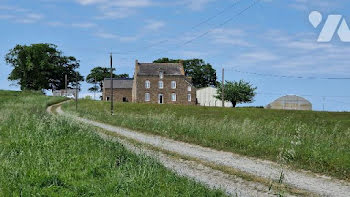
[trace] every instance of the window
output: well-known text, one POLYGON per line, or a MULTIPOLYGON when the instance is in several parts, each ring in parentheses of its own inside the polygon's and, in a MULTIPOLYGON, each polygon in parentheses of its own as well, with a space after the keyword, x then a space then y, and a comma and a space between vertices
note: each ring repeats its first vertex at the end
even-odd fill
POLYGON ((191 94, 189 94, 188 93, 187 98, 190 103, 192 101, 191 96, 191 94))
POLYGON ((150 85, 150 81, 146 80, 148 81, 145 81, 145 88, 148 89, 149 89, 151 84, 150 85))
POLYGON ((171 83, 171 87, 172 89, 176 89, 176 81, 172 81, 171 83))
POLYGON ((145 101, 148 102, 150 101, 150 93, 145 93, 145 101))
POLYGON ((163 104, 164 102, 163 94, 159 94, 158 97, 158 102, 159 104, 163 104))
POLYGON ((176 94, 174 93, 171 94, 171 99, 172 101, 176 101, 176 94))
POLYGON ((164 86, 163 81, 159 81, 159 89, 163 89, 164 86))
POLYGON ((159 78, 162 79, 163 79, 164 75, 165 74, 161 71, 160 73, 159 71, 159 78))
POLYGON ((188 86, 188 90, 190 93, 192 89, 191 86, 188 86))
POLYGON ((106 99, 106 101, 109 101, 110 99, 111 98, 107 96, 106 99))

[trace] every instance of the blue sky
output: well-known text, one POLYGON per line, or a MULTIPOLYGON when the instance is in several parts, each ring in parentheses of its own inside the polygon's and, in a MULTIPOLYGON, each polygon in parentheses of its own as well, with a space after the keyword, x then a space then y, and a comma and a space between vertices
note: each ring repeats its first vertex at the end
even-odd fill
MULTIPOLYGON (((330 43, 318 43, 317 39, 327 16, 331 14, 341 14, 350 25, 349 2, 338 0, 291 0, 287 1, 265 0, 258 1, 250 0, 174 0, 170 1, 160 0, 18 0, 0 0, 0 24, 1 28, 0 47, 0 89, 10 89, 15 90, 20 89, 6 79, 12 68, 4 62, 4 55, 17 44, 48 43, 56 44, 65 54, 74 56, 81 61, 80 71, 85 77, 94 66, 109 66, 109 52, 114 52, 114 63, 118 73, 133 73, 135 58, 142 62, 150 62, 161 57, 180 58, 202 58, 216 69, 220 79, 222 66, 226 69, 225 76, 227 80, 236 80, 243 79, 249 81, 258 87, 258 94, 251 105, 265 105, 282 95, 289 94, 302 95, 313 103, 315 110, 322 110, 324 105, 326 110, 339 111, 350 110, 350 80, 327 80, 322 78, 335 78, 350 77, 350 43, 342 43, 336 34, 330 43), (315 10, 320 11, 325 19, 316 29, 311 25, 308 19, 310 12, 315 10), (256 73, 280 76, 284 75, 303 77, 305 78, 285 78, 251 74, 256 73)), ((89 84, 83 83, 83 95, 88 94, 89 84)))

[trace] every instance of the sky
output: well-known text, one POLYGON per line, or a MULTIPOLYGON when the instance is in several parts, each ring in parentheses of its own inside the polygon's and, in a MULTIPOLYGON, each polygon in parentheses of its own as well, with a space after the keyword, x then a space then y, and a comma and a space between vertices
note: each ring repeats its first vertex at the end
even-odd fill
MULTIPOLYGON (((225 68, 225 79, 231 81, 243 80, 248 81, 258 88, 254 103, 244 104, 238 106, 264 106, 281 96, 289 94, 300 95, 311 101, 315 110, 342 111, 350 111, 350 80, 337 78, 350 78, 350 43, 342 42, 336 32, 332 40, 326 43, 317 42, 318 37, 326 21, 328 15, 342 15, 342 19, 350 25, 350 18, 349 14, 350 2, 342 0, 291 0, 287 1, 265 0, 136 0, 0 0, 0 25, 1 29, 0 44, 0 89, 18 90, 16 83, 6 80, 12 69, 4 60, 6 53, 17 44, 26 45, 37 43, 51 43, 57 45, 64 55, 76 57, 81 63, 79 70, 86 77, 92 68, 99 66, 109 67, 109 53, 113 52, 114 66, 117 74, 126 73, 132 76, 136 58, 140 62, 151 62, 156 59, 164 57, 179 59, 201 58, 212 65, 217 71, 218 79, 221 79, 221 69, 225 68), (323 18, 316 28, 309 22, 309 14, 313 11, 321 12, 323 18)), ((91 84, 83 83, 81 96, 92 94, 87 91, 91 84)))

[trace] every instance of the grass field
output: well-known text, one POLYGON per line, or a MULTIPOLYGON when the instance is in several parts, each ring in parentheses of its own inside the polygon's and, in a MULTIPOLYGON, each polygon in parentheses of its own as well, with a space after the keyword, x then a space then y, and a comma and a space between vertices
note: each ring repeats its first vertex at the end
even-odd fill
POLYGON ((176 175, 166 169, 154 160, 144 156, 138 156, 128 151, 120 144, 101 140, 90 127, 81 125, 68 119, 49 115, 45 111, 47 105, 60 101, 62 98, 47 97, 36 93, 24 93, 4 91, 0 91, 0 196, 223 196, 223 192, 210 190, 193 181, 176 175))
MULTIPOLYGON (((350 113, 313 112, 309 111, 284 111, 247 108, 228 109, 188 106, 155 105, 124 103, 115 104, 115 116, 110 117, 110 103, 82 99, 79 103, 79 116, 132 129, 168 137, 174 139, 222 150, 229 151, 249 156, 266 159, 289 165, 295 168, 302 169, 333 176, 345 180, 350 180, 350 113)), ((74 103, 69 103, 64 106, 65 110, 75 112, 74 103)))

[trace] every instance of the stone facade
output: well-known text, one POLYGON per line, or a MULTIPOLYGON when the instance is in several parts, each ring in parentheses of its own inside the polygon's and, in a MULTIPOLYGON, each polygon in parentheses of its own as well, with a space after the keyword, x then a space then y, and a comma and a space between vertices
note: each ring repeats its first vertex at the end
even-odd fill
MULTIPOLYGON (((192 84, 191 78, 185 76, 183 65, 179 63, 140 63, 136 60, 135 65, 134 79, 115 80, 114 83, 113 90, 114 100, 118 102, 126 102, 124 101, 139 103, 168 104, 196 105, 196 89, 192 84), (161 88, 159 83, 162 82, 163 86, 161 88), (176 87, 171 85, 176 83, 176 87)), ((110 97, 110 88, 108 87, 103 89, 103 99, 106 100, 110 97)), ((110 84, 110 81, 105 80, 106 85, 110 84)))
POLYGON ((188 82, 185 76, 164 76, 163 80, 156 76, 138 76, 135 81, 136 89, 136 99, 133 101, 138 103, 169 104, 196 105, 196 91, 192 84, 188 82), (176 81, 176 87, 174 90, 171 86, 172 81, 176 81), (163 81, 163 87, 161 90, 159 87, 159 81, 163 81), (149 93, 150 97, 150 101, 146 101, 146 93, 149 93), (150 81, 150 87, 146 89, 146 81, 150 81), (172 94, 176 94, 176 101, 172 101, 172 94), (189 94, 191 98, 189 102, 189 94), (160 96, 162 96, 162 102, 160 97, 160 96))
MULTIPOLYGON (((131 102, 132 100, 132 91, 133 79, 113 79, 113 100, 117 102, 131 102)), ((103 100, 107 101, 110 100, 111 96, 111 80, 108 78, 106 78, 103 83, 103 100)))
MULTIPOLYGON (((132 89, 115 89, 114 87, 113 93, 113 97, 114 101, 119 102, 131 102, 132 100, 132 89)), ((106 101, 110 100, 111 94, 111 89, 109 88, 105 88, 103 94, 103 100, 106 101)))

